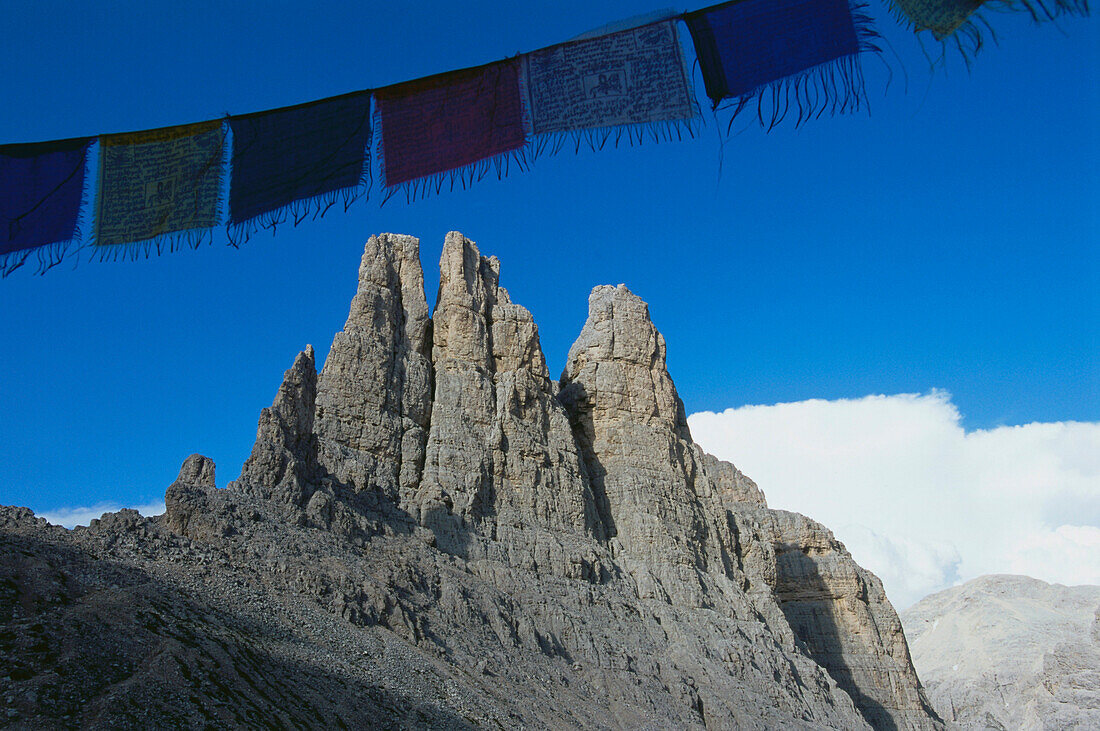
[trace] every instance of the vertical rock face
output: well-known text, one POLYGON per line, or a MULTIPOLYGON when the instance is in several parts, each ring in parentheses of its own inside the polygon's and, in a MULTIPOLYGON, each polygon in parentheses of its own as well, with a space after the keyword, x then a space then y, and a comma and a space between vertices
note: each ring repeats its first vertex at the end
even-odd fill
POLYGON ((527 309, 512 303, 506 290, 499 286, 500 266, 496 258, 482 257, 475 243, 452 231, 445 240, 440 265, 440 285, 434 317, 432 357, 435 389, 423 475, 412 511, 434 532, 444 549, 469 556, 484 555, 485 550, 517 554, 516 561, 538 566, 551 573, 584 574, 594 571, 592 565, 562 548, 569 536, 597 531, 594 507, 564 410, 554 398, 535 323, 527 309), (481 538, 493 538, 493 545, 482 544, 481 538))
POLYGON ((357 492, 373 489, 396 501, 400 493, 413 491, 419 479, 431 410, 430 322, 424 290, 417 238, 382 233, 368 240, 360 263, 358 287, 344 329, 335 337, 318 382, 314 424, 318 447, 318 461, 331 478, 357 492))
POLYGON ((491 312, 495 422, 500 431, 495 472, 497 485, 494 508, 498 524, 530 522, 547 529, 597 536, 600 531, 593 497, 586 478, 565 410, 554 396, 536 326, 531 315, 523 306, 511 303, 507 290, 498 287, 496 300, 491 312))
POLYGON ((490 314, 496 298, 500 263, 495 259, 483 259, 475 246, 456 233, 449 233, 446 238, 440 263, 440 282, 433 322, 432 360, 435 380, 433 411, 434 420, 429 433, 423 477, 417 503, 423 515, 445 513, 461 522, 475 522, 492 512, 493 448, 499 439, 494 433, 495 402, 490 314))
MULTIPOLYGON (((738 580, 723 548, 719 516, 706 508, 717 497, 717 489, 698 460, 703 454, 692 444, 683 407, 667 370, 664 339, 651 322, 647 305, 624 286, 597 286, 589 298, 589 318, 569 353, 560 398, 568 407, 596 499, 602 526, 616 558, 622 561, 637 583, 640 596, 699 607, 712 605, 723 592, 711 589, 715 581, 738 580)), ((736 479, 713 462, 712 471, 720 474, 726 489, 749 493, 736 487, 736 479)))

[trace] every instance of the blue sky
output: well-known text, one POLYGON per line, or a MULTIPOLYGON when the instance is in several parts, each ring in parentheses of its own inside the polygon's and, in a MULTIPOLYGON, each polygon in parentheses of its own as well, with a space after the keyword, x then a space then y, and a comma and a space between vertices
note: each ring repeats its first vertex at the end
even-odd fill
MULTIPOLYGON (((1041 421, 1100 421, 1100 83, 1100 38, 1094 18, 1036 27, 1020 16, 993 15, 1001 45, 984 49, 969 74, 957 57, 932 74, 916 42, 877 1, 870 10, 899 57, 885 53, 895 72, 887 93, 882 63, 865 60, 872 111, 764 132, 751 126, 722 145, 713 119, 696 140, 542 158, 531 170, 411 204, 375 195, 344 213, 256 237, 239 250, 215 245, 136 262, 65 264, 38 278, 22 270, 0 283, 0 344, 0 502, 42 510, 104 502, 138 504, 158 499, 190 452, 203 452, 217 461, 219 486, 236 477, 253 441, 256 420, 298 351, 311 342, 323 356, 346 315, 363 241, 373 232, 394 231, 419 236, 431 302, 444 232, 458 229, 502 260, 502 284, 535 315, 552 372, 557 373, 586 315, 588 292, 594 284, 623 282, 646 300, 668 343, 670 369, 689 413, 758 404, 946 390, 971 430, 1041 421)), ((560 41, 594 27, 664 6, 650 2, 405 3, 88 3, 9 0, 0 59, 0 144, 150 128, 287 105, 493 60, 560 41)))

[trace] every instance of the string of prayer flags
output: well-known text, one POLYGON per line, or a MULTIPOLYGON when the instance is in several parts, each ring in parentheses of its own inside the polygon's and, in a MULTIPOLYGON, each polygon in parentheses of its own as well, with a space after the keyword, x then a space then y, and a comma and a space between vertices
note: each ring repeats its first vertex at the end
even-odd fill
POLYGON ((678 136, 681 128, 691 131, 688 122, 698 116, 694 93, 675 22, 669 19, 597 37, 586 37, 527 54, 524 58, 524 79, 533 133, 544 140, 549 136, 559 148, 566 133, 574 133, 578 146, 583 132, 593 147, 602 147, 613 133, 621 134, 625 128, 640 138, 647 129, 655 135, 678 136))
POLYGON ((230 234, 234 241, 251 233, 256 227, 271 228, 284 221, 289 207, 296 224, 312 211, 320 216, 339 199, 346 209, 355 200, 367 193, 370 185, 369 149, 371 144, 370 93, 365 91, 269 111, 229 117, 232 145, 229 208, 230 234))
POLYGON ((790 113, 797 112, 796 125, 827 112, 840 113, 857 110, 864 101, 864 83, 858 57, 862 51, 880 51, 872 42, 877 36, 861 6, 850 7, 849 0, 740 0, 711 7, 684 15, 694 43, 708 96, 717 108, 722 100, 731 99, 733 114, 729 124, 747 107, 755 104, 758 121, 770 130, 790 113))
POLYGON ((675 9, 666 7, 666 8, 650 11, 604 24, 600 26, 573 37, 570 41, 585 40, 608 35, 622 31, 667 20, 672 21, 678 20, 682 12, 675 9))
POLYGON ((32 249, 39 249, 40 273, 60 262, 69 245, 79 236, 78 221, 87 171, 87 152, 94 138, 78 138, 60 141, 0 146, 0 272, 4 277, 24 264, 32 249))
POLYGON ((133 133, 105 135, 100 138, 100 168, 95 243, 101 250, 101 258, 111 257, 106 247, 116 247, 114 257, 127 250, 119 245, 130 244, 129 253, 134 257, 142 247, 147 252, 152 244, 158 252, 165 243, 173 251, 183 239, 196 247, 205 233, 219 222, 219 205, 224 171, 225 139, 222 121, 205 122, 133 133))
POLYGON ((512 159, 522 166, 527 165, 521 149, 528 140, 519 85, 519 59, 510 59, 486 65, 437 75, 375 90, 376 126, 379 131, 378 155, 383 184, 387 189, 386 200, 402 186, 412 199, 425 194, 433 187, 438 194, 445 178, 449 178, 452 189, 457 179, 464 185, 483 178, 494 163, 499 177, 512 159))
MULTIPOLYGON (((458 183, 465 187, 495 169, 499 178, 514 164, 523 169, 547 147, 556 153, 569 138, 600 149, 609 142, 675 139, 692 134, 700 113, 678 28, 681 20, 688 26, 707 93, 715 110, 732 111, 729 125, 747 109, 769 130, 790 116, 797 125, 828 113, 854 112, 866 103, 861 54, 881 53, 862 0, 734 0, 683 14, 667 8, 602 26, 569 41, 506 60, 293 106, 149 131, 30 144, 0 145, 0 277, 20 268, 36 250, 41 272, 85 247, 103 259, 199 244, 222 222, 234 246, 258 229, 322 214, 340 200, 346 208, 371 188, 371 148, 374 144, 386 200, 402 189, 410 200, 458 183), (78 227, 85 202, 95 230, 86 239, 78 227), (227 200, 222 200, 226 172, 230 173, 227 200), (98 159, 98 173, 93 176, 89 165, 98 159)), ((1089 13, 1089 0, 887 0, 901 22, 958 46, 965 60, 981 46, 982 6, 1027 11, 1036 22, 1089 13)))

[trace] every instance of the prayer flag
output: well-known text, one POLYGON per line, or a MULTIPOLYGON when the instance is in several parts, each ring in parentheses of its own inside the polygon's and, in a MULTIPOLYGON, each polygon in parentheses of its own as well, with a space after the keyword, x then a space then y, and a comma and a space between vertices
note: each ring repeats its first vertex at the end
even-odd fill
MULTIPOLYGON (((366 192, 370 180, 369 151, 371 139, 370 92, 355 93, 271 111, 229 117, 233 137, 229 209, 230 223, 238 225, 264 215, 264 225, 273 225, 281 219, 277 211, 299 201, 311 202, 326 209, 343 193, 345 205, 366 192)), ((297 221, 306 211, 296 214, 297 221)))
POLYGON ((434 176, 438 190, 444 172, 451 172, 452 187, 457 175, 461 175, 463 182, 474 177, 476 163, 483 163, 477 177, 484 176, 489 159, 496 158, 498 163, 527 142, 519 84, 519 64, 516 58, 488 65, 441 74, 388 87, 375 91, 380 141, 378 147, 384 186, 391 188, 434 176))
POLYGON ((221 120, 133 133, 106 135, 100 138, 101 159, 95 245, 107 246, 145 241, 177 233, 212 227, 218 223, 219 205, 224 169, 224 134, 221 120))
POLYGON ((868 42, 877 35, 870 29, 868 16, 853 12, 847 0, 740 0, 689 13, 684 17, 694 42, 708 95, 717 107, 721 99, 736 99, 734 116, 754 98, 757 102, 758 117, 763 125, 765 98, 773 105, 769 127, 775 125, 792 109, 798 109, 798 124, 829 109, 842 112, 859 107, 863 93, 863 78, 856 58, 862 50, 879 50, 868 42))
POLYGON ((56 243, 61 249, 50 255, 51 263, 57 263, 69 242, 77 236, 77 226, 86 175, 86 156, 93 138, 78 138, 61 141, 0 146, 0 272, 6 275, 23 264, 31 249, 56 243))
POLYGON ((683 121, 696 117, 697 111, 689 75, 674 21, 665 20, 598 37, 576 40, 531 53, 525 57, 525 78, 533 132, 540 135, 631 125, 683 121))

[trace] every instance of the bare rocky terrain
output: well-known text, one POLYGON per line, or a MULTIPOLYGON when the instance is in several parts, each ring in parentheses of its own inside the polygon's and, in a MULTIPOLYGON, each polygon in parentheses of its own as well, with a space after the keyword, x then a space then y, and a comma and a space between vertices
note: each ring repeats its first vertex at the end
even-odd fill
POLYGON ((705 454, 694 444, 647 305, 622 285, 596 287, 589 298, 589 314, 558 381, 550 378, 533 317, 502 288, 500 263, 456 232, 444 242, 436 310, 429 316, 417 239, 384 233, 367 241, 348 318, 319 372, 311 346, 296 357, 270 407, 261 411, 255 446, 238 479, 218 490, 212 461, 192 454, 166 493, 166 515, 149 519, 127 509, 71 531, 49 525, 24 508, 0 508, 0 726, 19 728, 83 727, 672 728, 943 729, 916 676, 899 619, 876 577, 859 567, 825 527, 801 515, 768 509, 763 492, 734 466, 705 454))
POLYGON ((1067 729, 1100 729, 1100 586, 1061 586, 1022 576, 990 574, 925 598, 901 615, 912 647, 914 662, 928 688, 932 702, 952 728, 1012 730, 1067 729))

